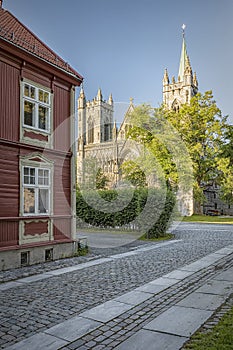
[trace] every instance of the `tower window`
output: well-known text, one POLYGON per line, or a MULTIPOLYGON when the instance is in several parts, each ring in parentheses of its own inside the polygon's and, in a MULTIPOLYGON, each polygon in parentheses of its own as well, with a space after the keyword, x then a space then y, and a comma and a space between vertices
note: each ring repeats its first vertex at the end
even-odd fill
POLYGON ((104 127, 104 141, 109 141, 110 139, 110 124, 105 124, 104 127))
POLYGON ((88 123, 88 143, 93 143, 94 141, 94 124, 92 120, 89 120, 88 123))
POLYGON ((178 113, 180 108, 178 101, 175 99, 172 105, 172 109, 176 112, 178 113))

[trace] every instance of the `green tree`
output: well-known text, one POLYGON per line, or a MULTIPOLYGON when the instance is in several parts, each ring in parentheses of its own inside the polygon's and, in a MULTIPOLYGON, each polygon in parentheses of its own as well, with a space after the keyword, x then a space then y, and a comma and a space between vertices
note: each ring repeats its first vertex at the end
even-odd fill
POLYGON ((105 175, 101 169, 102 168, 99 168, 96 175, 96 189, 106 189, 107 185, 108 185, 109 181, 108 177, 105 175))
POLYGON ((221 182, 221 196, 223 200, 230 204, 233 203, 233 125, 229 125, 225 135, 226 141, 221 150, 221 155, 219 158, 218 163, 219 169, 220 169, 222 173, 221 182))
POLYGON ((179 111, 167 110, 165 105, 155 109, 148 106, 140 106, 131 114, 131 119, 133 126, 129 134, 134 140, 138 140, 149 148, 156 156, 164 172, 167 181, 174 187, 180 180, 179 163, 185 163, 185 151, 182 156, 182 146, 179 150, 179 162, 176 162, 173 149, 177 148, 174 130, 178 132, 180 138, 187 149, 192 162, 193 174, 194 184, 193 182, 194 197, 200 205, 203 201, 203 190, 214 183, 223 184, 223 179, 226 173, 224 166, 220 167, 223 149, 226 143, 227 133, 229 126, 227 122, 227 117, 223 116, 214 99, 211 91, 208 91, 203 94, 199 93, 192 98, 189 104, 185 104, 180 107, 179 111), (173 130, 169 134, 169 126, 173 130), (157 128, 160 132, 155 132, 157 128))
POLYGON ((139 165, 135 162, 131 160, 127 160, 129 161, 125 161, 121 166, 121 170, 124 177, 127 181, 128 181, 134 186, 138 188, 141 187, 146 187, 147 185, 146 180, 146 176, 142 169, 140 169, 139 165))

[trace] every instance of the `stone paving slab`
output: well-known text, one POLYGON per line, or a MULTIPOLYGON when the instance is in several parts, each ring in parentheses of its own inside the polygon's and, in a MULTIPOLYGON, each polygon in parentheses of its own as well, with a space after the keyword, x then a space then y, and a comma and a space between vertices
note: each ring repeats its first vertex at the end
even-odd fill
POLYGON ((171 334, 184 337, 190 337, 197 329, 201 327, 204 322, 212 315, 212 311, 201 310, 188 307, 173 306, 163 313, 156 318, 148 324, 144 326, 144 329, 165 333, 171 334))
POLYGON ((137 248, 136 246, 135 250, 138 252, 143 252, 158 248, 165 247, 163 246, 168 246, 175 243, 181 242, 182 240, 178 239, 180 240, 175 239, 167 242, 158 243, 154 246, 150 246, 150 245, 145 247, 141 247, 137 248))
POLYGON ((185 307, 191 307, 197 309, 207 310, 211 310, 213 311, 220 306, 225 301, 225 297, 217 295, 201 293, 193 292, 175 305, 185 307))
POLYGON ((109 257, 112 259, 117 259, 131 256, 136 255, 138 253, 135 249, 135 251, 131 251, 129 252, 123 253, 112 255, 109 257))
POLYGON ((228 281, 223 281, 215 280, 213 279, 206 284, 196 290, 196 292, 211 294, 213 294, 227 296, 231 294, 233 289, 233 280, 232 282, 228 281))
POLYGON ((217 254, 228 255, 232 253, 233 251, 233 245, 228 245, 228 246, 221 249, 215 252, 217 254))
POLYGON ((15 281, 11 281, 13 282, 8 282, 0 284, 0 291, 4 291, 8 289, 17 287, 23 285, 23 283, 21 282, 15 281))
POLYGON ((56 350, 63 346, 67 345, 69 343, 68 342, 48 334, 43 333, 39 333, 34 335, 33 336, 13 345, 7 348, 7 350, 56 350))
POLYGON ((139 331, 134 335, 115 348, 117 350, 146 350, 144 349, 153 350, 179 350, 184 343, 189 339, 185 337, 176 336, 142 329, 144 330, 139 331))
POLYGON ((127 304, 118 302, 119 301, 111 300, 104 303, 84 312, 80 314, 81 317, 93 319, 93 320, 103 322, 107 322, 109 321, 132 308, 132 305, 127 304))
POLYGON ((78 316, 73 318, 72 318, 46 330, 45 333, 65 340, 71 342, 94 330, 103 324, 100 324, 102 323, 92 320, 83 318, 83 317, 78 316))
POLYGON ((200 270, 209 266, 210 266, 210 262, 207 260, 202 260, 202 259, 195 262, 188 265, 186 265, 179 269, 182 271, 187 271, 196 272, 200 270))
POLYGON ((169 287, 173 285, 174 285, 179 282, 179 280, 172 278, 167 278, 161 277, 159 278, 158 278, 150 282, 150 284, 162 285, 163 286, 169 287))
POLYGON ((112 260, 111 258, 99 258, 101 259, 94 260, 80 264, 73 266, 61 269, 55 270, 50 272, 51 275, 57 276, 62 274, 71 272, 75 271, 89 267, 90 267, 104 263, 109 262, 113 261, 112 260))
POLYGON ((136 287, 136 291, 138 291, 152 294, 156 294, 161 292, 168 288, 168 285, 160 285, 153 283, 149 283, 147 284, 146 284, 137 288, 136 287))
POLYGON ((17 282, 25 283, 29 283, 41 280, 52 277, 54 275, 51 273, 42 273, 44 274, 33 275, 28 277, 22 278, 17 280, 17 282))
POLYGON ((193 271, 186 271, 179 269, 177 270, 175 270, 163 276, 165 278, 180 280, 182 280, 187 277, 192 275, 193 273, 193 271))
POLYGON ((233 281, 233 268, 230 269, 226 271, 225 271, 214 278, 215 280, 224 281, 231 281, 229 282, 233 281))
POLYGON ((144 293, 146 292, 139 291, 139 289, 135 289, 134 291, 126 293, 121 296, 114 299, 116 301, 128 304, 135 306, 145 301, 146 300, 147 300, 152 296, 148 293, 144 293))

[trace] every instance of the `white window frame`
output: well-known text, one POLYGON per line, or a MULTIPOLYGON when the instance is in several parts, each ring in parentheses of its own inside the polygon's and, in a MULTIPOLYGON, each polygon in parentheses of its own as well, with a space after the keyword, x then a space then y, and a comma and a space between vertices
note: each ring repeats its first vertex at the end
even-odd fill
POLYGON ((38 131, 49 134, 51 131, 51 124, 52 102, 52 95, 50 90, 42 87, 36 84, 34 84, 26 80, 24 80, 22 85, 23 107, 22 119, 22 124, 24 128, 26 128, 38 131), (34 125, 31 125, 25 124, 25 118, 24 114, 25 110, 24 109, 24 105, 25 101, 31 103, 33 103, 35 107, 34 114, 33 119, 34 117, 34 125), (48 109, 47 123, 46 129, 40 128, 39 125, 39 108, 40 106, 48 109), (35 89, 35 97, 26 96, 25 93, 25 86, 35 89), (48 94, 48 103, 39 100, 39 93, 40 91, 44 93, 48 94))
POLYGON ((22 210, 23 216, 46 216, 51 215, 51 209, 52 211, 51 204, 51 170, 48 168, 43 166, 25 165, 22 168, 22 210), (24 195, 25 191, 24 192, 25 188, 32 189, 34 190, 35 201, 35 208, 34 212, 24 212, 24 207, 25 199, 24 195), (44 189, 48 191, 48 208, 47 212, 40 212, 39 209, 39 191, 40 189, 44 189), (35 173, 35 183, 33 184, 28 184, 24 182, 24 171, 26 168, 30 169, 34 169, 35 173), (48 184, 44 185, 45 184, 39 184, 39 172, 40 170, 49 172, 48 173, 48 184))

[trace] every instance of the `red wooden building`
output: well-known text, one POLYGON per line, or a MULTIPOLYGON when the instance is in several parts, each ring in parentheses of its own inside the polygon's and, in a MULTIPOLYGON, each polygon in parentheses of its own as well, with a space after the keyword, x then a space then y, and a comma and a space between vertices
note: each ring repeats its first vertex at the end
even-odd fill
POLYGON ((75 241, 76 227, 75 217, 76 159, 74 131, 75 95, 75 86, 79 86, 83 78, 9 12, 2 8, 2 1, 0 0, 0 270, 41 262, 71 255, 75 248, 75 241))

